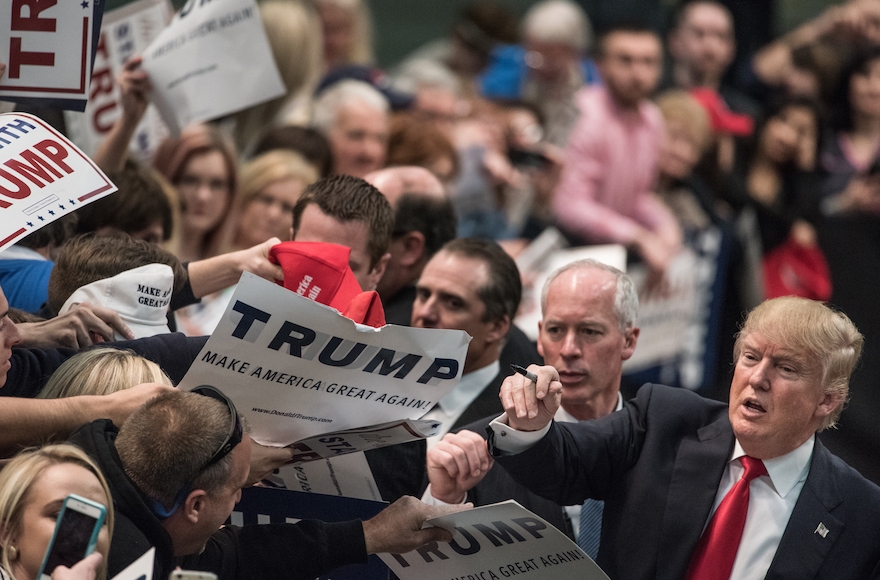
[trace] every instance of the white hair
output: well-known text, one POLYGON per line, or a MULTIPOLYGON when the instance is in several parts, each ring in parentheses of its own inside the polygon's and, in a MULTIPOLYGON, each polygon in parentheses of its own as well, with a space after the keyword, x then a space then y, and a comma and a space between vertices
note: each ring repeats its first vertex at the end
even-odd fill
POLYGON ((427 59, 415 59, 403 65, 394 79, 394 88, 404 92, 413 93, 422 88, 437 88, 454 93, 457 98, 461 96, 461 84, 458 78, 448 68, 433 60, 427 59))
POLYGON ((390 110, 388 101, 379 91, 369 84, 360 80, 347 79, 337 83, 322 92, 314 103, 312 121, 313 126, 324 133, 328 133, 335 124, 338 113, 342 108, 357 103, 364 103, 386 116, 390 110))
POLYGON ((562 43, 580 52, 586 52, 592 42, 592 27, 587 15, 581 7, 569 0, 546 0, 533 5, 523 17, 522 31, 523 37, 545 42, 562 43))
POLYGON ((546 310, 549 288, 553 281, 563 273, 574 270, 597 269, 610 273, 616 278, 616 288, 614 300, 614 311, 621 333, 636 326, 639 304, 638 293, 634 283, 628 275, 615 267, 602 263, 593 259, 581 259, 568 264, 554 271, 546 280, 542 290, 541 299, 542 312, 546 310))

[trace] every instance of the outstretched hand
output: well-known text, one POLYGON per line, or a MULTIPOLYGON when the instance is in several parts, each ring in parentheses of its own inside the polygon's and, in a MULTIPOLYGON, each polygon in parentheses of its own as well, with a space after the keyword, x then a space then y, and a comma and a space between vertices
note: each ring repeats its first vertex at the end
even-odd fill
POLYGON ((506 378, 502 384, 500 394, 501 402, 508 418, 508 423, 511 428, 521 431, 537 431, 542 429, 551 422, 561 403, 562 386, 557 370, 551 366, 530 365, 527 369, 538 377, 535 382, 519 374, 514 374, 506 378))
POLYGON ((368 554, 385 553, 393 553, 402 554, 416 549, 429 542, 450 542, 453 538, 452 532, 436 527, 422 527, 427 519, 464 511, 473 507, 471 503, 451 506, 434 506, 428 505, 411 496, 404 496, 399 499, 369 520, 363 522, 365 541, 368 554))
POLYGON ((487 443, 479 434, 466 430, 455 433, 447 433, 440 442, 428 451, 426 456, 428 477, 431 484, 431 496, 448 504, 459 504, 464 502, 467 492, 479 483, 486 475, 494 462, 488 452, 487 443))

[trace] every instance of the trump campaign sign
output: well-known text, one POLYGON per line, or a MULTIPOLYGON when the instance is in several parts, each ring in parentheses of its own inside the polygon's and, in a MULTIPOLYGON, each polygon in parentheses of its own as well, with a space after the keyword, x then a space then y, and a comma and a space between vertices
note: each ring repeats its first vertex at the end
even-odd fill
POLYGON ((103 0, 10 0, 0 4, 0 61, 7 64, 7 69, 0 81, 0 99, 15 101, 49 100, 62 107, 82 111, 87 102, 92 64, 93 35, 103 12, 103 0))
POLYGON ((88 203, 114 192, 117 188, 87 156, 61 134, 37 117, 20 113, 0 114, 0 252, 17 240, 88 203))

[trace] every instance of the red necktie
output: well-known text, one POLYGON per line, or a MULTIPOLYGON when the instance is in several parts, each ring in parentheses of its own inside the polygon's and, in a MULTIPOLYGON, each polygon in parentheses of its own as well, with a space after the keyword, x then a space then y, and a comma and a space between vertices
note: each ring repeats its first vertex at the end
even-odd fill
POLYGON ((721 502, 695 548, 685 580, 729 580, 733 567, 745 524, 749 504, 750 490, 750 481, 762 475, 767 475, 767 471, 762 461, 748 456, 742 456, 740 461, 744 468, 743 476, 734 485, 721 502))

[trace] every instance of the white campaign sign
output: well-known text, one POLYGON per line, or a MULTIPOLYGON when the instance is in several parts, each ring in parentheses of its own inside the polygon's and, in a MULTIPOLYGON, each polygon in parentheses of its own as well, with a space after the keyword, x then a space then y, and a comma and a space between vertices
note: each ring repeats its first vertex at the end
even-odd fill
POLYGON ((91 68, 92 31, 95 6, 91 0, 80 1, 68 0, 57 2, 26 0, 13 0, 0 3, 0 62, 7 63, 7 69, 0 81, 0 99, 14 101, 21 97, 77 100, 83 107, 88 96, 89 76, 91 68))
POLYGON ((116 188, 94 162, 61 134, 37 117, 21 113, 0 114, 0 252, 17 240, 88 203, 114 192, 116 188))
POLYGON ((427 520, 429 524, 452 531, 454 535, 452 543, 432 542, 414 551, 401 555, 379 553, 380 557, 401 580, 421 580, 427 578, 438 580, 499 580, 514 576, 528 580, 609 580, 606 574, 571 540, 563 533, 513 500, 427 520))
POLYGON ((378 329, 356 324, 336 311, 253 275, 244 273, 219 324, 179 385, 188 391, 204 383, 218 387, 233 400, 239 412, 249 420, 254 440, 264 445, 285 446, 314 435, 374 425, 390 421, 420 418, 459 382, 470 338, 464 331, 410 328, 391 325, 378 329))
POLYGON ((293 465, 282 466, 276 473, 263 480, 264 485, 278 487, 296 491, 356 498, 377 501, 383 501, 369 465, 363 453, 353 453, 330 459, 293 465))
POLYGON ((143 53, 143 68, 149 73, 153 90, 151 96, 172 132, 176 134, 190 124, 217 118, 283 95, 285 89, 272 55, 255 0, 188 0, 169 25, 143 53))
MULTIPOLYGON (((74 142, 89 155, 93 155, 121 114, 121 94, 115 80, 129 58, 142 52, 170 22, 173 11, 169 0, 137 0, 104 14, 93 67, 89 97, 85 112, 65 111, 66 132, 74 142)), ((142 161, 151 158, 159 143, 167 136, 168 131, 154 106, 149 106, 136 130, 129 149, 142 161)))
POLYGON ((152 578, 155 559, 155 548, 150 548, 148 551, 114 577, 112 580, 146 580, 152 578))

